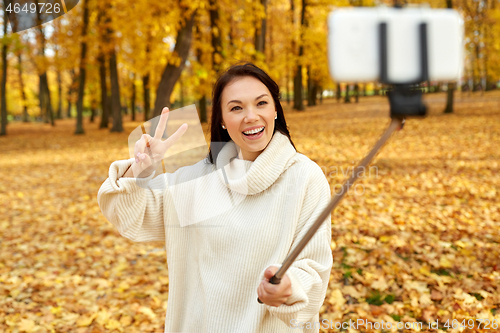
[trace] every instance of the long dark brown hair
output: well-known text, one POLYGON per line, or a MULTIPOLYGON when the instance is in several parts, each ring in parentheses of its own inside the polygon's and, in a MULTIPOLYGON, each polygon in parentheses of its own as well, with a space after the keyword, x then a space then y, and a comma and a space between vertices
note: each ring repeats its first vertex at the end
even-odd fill
POLYGON ((226 130, 222 129, 221 125, 223 118, 221 105, 222 93, 225 87, 236 78, 248 76, 254 77, 262 82, 269 90, 274 101, 277 112, 273 134, 277 131, 288 137, 292 146, 296 149, 294 144, 291 139, 284 115, 283 109, 280 100, 280 96, 279 87, 275 81, 266 73, 252 63, 247 62, 242 64, 236 64, 227 69, 218 79, 214 86, 212 97, 211 135, 210 138, 211 143, 209 152, 207 158, 213 165, 216 160, 219 153, 222 148, 222 144, 212 144, 220 142, 229 142, 231 138, 226 130))

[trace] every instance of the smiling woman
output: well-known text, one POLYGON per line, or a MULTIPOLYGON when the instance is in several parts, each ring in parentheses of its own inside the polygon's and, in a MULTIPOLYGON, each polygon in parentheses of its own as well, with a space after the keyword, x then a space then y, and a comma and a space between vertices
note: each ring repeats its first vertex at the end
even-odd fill
MULTIPOLYGON (((328 204, 331 198, 330 187, 320 167, 303 154, 297 152, 290 138, 279 97, 279 87, 266 73, 251 63, 230 67, 218 80, 214 86, 210 152, 206 158, 193 165, 181 168, 173 173, 165 173, 153 179, 154 173, 140 181, 125 174, 135 159, 112 162, 109 177, 99 189, 98 202, 103 213, 122 235, 136 242, 149 241, 165 241, 169 279, 169 290, 165 332, 232 332, 253 333, 318 332, 317 327, 311 330, 294 326, 298 322, 318 322, 320 309, 325 298, 333 261, 331 249, 331 219, 329 214, 314 236, 289 268, 278 285, 268 282, 290 251, 297 245, 328 204), (154 186, 160 182, 164 187, 154 186)), ((165 143, 150 137, 151 149, 165 143)), ((163 133, 167 112, 160 121, 158 133, 163 133)), ((145 144, 137 144, 138 154, 144 155, 145 144)), ((182 127, 165 141, 175 137, 182 127)))
MULTIPOLYGON (((250 161, 254 161, 269 143, 275 131, 279 131, 289 139, 291 145, 295 148, 290 136, 279 97, 279 86, 261 69, 250 63, 236 65, 227 70, 217 81, 214 88, 212 101, 211 142, 227 142, 231 140, 240 148, 238 158, 250 161)), ((211 164, 216 160, 221 145, 211 147, 209 157, 211 164)))
POLYGON ((222 97, 223 115, 222 128, 227 130, 232 140, 241 148, 239 158, 252 161, 262 152, 270 141, 274 132, 274 122, 277 117, 277 112, 269 91, 265 85, 258 79, 251 77, 244 77, 235 80, 225 87, 222 97), (228 101, 229 97, 238 99, 228 101))

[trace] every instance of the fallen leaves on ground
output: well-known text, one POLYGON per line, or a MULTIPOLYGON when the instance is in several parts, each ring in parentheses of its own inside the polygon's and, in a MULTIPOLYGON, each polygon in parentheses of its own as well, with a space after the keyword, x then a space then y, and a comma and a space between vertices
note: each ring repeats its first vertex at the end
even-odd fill
MULTIPOLYGON (((396 132, 369 169, 332 215, 333 228, 332 249, 334 263, 327 295, 319 316, 332 322, 343 322, 361 319, 376 322, 410 322, 427 324, 436 320, 495 319, 500 325, 500 237, 499 233, 500 143, 500 93, 488 92, 483 95, 456 94, 455 114, 443 115, 445 94, 426 95, 431 114, 423 120, 409 119, 402 131, 396 132)), ((110 133, 85 119, 85 136, 74 135, 74 120, 59 120, 55 129, 46 124, 9 124, 7 137, 2 137, 0 200, 0 332, 163 332, 168 290, 168 275, 164 250, 161 244, 133 243, 121 236, 100 212, 96 199, 98 189, 107 176, 109 166, 113 161, 128 158, 127 136, 141 122, 126 122, 124 133, 110 133)), ((320 164, 334 192, 388 125, 388 102, 382 97, 361 98, 360 104, 344 104, 329 100, 304 112, 292 111, 284 104, 292 138, 298 150, 320 164)), ((381 331, 358 326, 358 332, 381 331)), ((321 329, 325 332, 338 331, 334 329, 321 329)))

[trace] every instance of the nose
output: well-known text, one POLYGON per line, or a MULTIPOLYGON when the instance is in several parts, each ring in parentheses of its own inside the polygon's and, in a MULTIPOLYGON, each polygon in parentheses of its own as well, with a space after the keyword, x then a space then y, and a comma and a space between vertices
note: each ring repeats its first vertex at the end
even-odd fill
POLYGON ((258 116, 254 111, 253 107, 249 107, 247 110, 245 118, 246 123, 247 122, 252 122, 256 120, 257 120, 258 116))

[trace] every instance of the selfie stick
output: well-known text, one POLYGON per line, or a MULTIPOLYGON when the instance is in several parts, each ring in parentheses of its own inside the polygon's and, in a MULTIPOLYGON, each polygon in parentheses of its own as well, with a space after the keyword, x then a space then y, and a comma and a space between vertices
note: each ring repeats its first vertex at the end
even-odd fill
MULTIPOLYGON (((396 129, 401 129, 404 123, 404 118, 402 119, 392 119, 392 120, 388 128, 369 153, 358 165, 348 180, 344 182, 341 189, 330 202, 307 232, 299 243, 287 257, 280 268, 276 273, 269 281, 272 284, 279 284, 282 278, 290 266, 295 260, 300 253, 314 235, 317 230, 325 221, 328 216, 336 207, 358 178, 358 174, 365 170, 368 165, 396 129)), ((258 298, 259 303, 263 303, 258 298)))
MULTIPOLYGON (((419 26, 420 62, 421 69, 420 77, 414 81, 401 84, 392 82, 388 79, 387 68, 387 23, 380 23, 379 27, 380 63, 380 81, 387 84, 393 84, 393 89, 388 92, 390 104, 390 114, 392 120, 388 128, 369 153, 358 165, 352 175, 342 186, 341 191, 336 194, 299 243, 292 251, 284 261, 282 265, 276 273, 269 281, 272 284, 279 284, 288 269, 311 239, 330 213, 334 210, 343 197, 358 178, 358 173, 364 171, 368 165, 396 129, 402 129, 407 116, 426 116, 426 108, 421 99, 422 91, 412 87, 418 83, 427 80, 428 76, 427 41, 427 24, 422 22, 419 26)), ((263 304, 262 300, 258 299, 259 303, 263 304)))

